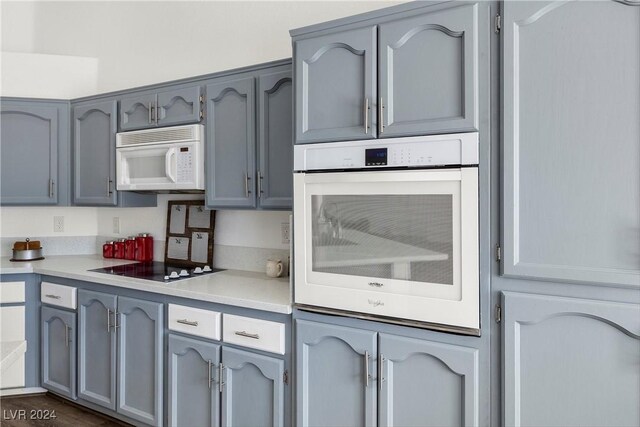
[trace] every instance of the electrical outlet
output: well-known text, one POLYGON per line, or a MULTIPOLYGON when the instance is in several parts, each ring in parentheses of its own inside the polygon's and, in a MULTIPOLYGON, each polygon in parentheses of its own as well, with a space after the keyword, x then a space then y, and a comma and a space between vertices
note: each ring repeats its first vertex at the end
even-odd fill
POLYGON ((53 219, 53 231, 56 232, 64 232, 64 216, 54 216, 53 219))
POLYGON ((288 223, 281 223, 281 230, 282 244, 286 244, 290 243, 290 224, 288 223))
POLYGON ((120 234, 120 221, 119 217, 113 217, 113 228, 112 232, 115 234, 120 234))

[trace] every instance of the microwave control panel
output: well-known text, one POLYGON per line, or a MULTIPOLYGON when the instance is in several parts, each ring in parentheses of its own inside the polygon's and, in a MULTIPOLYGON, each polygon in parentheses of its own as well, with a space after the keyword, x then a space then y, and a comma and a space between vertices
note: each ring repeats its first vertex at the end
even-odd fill
POLYGON ((179 147, 176 155, 177 161, 177 175, 176 179, 178 183, 185 182, 190 182, 194 180, 193 165, 193 158, 192 151, 191 147, 179 147))

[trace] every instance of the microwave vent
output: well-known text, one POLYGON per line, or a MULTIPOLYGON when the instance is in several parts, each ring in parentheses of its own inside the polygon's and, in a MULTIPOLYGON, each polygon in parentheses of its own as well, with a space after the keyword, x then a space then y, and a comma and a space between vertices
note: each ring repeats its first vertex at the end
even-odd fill
POLYGON ((188 126, 178 126, 161 129, 156 129, 118 133, 118 147, 137 145, 153 143, 163 143, 189 141, 200 140, 200 125, 192 125, 188 126))

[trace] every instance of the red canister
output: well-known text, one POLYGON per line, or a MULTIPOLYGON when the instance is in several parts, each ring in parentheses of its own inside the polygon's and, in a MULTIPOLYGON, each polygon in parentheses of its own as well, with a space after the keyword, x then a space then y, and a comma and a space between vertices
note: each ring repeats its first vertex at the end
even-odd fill
POLYGON ((135 238, 136 244, 136 260, 142 262, 149 262, 153 260, 153 238, 150 234, 146 233, 141 233, 135 238))
POLYGON ((123 259, 125 258, 125 244, 126 240, 124 239, 118 239, 114 244, 114 258, 123 259))
POLYGON ((103 257, 106 258, 113 258, 114 256, 114 242, 112 241, 108 241, 104 243, 102 248, 103 252, 103 257))
POLYGON ((125 244, 125 248, 124 255, 125 259, 130 260, 135 260, 136 258, 136 241, 135 236, 130 236, 126 239, 125 244))

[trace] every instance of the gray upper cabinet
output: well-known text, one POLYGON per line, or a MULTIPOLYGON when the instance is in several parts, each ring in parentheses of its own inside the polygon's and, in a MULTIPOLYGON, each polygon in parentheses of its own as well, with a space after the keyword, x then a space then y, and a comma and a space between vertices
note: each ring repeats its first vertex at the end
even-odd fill
POLYGON ((41 309, 41 340, 42 386, 58 394, 76 400, 76 313, 50 307, 44 306, 41 309))
POLYGON ((206 139, 206 206, 213 208, 256 208, 255 157, 255 82, 253 77, 239 79, 206 85, 207 102, 206 139))
POLYGON ((229 427, 270 427, 284 427, 284 385, 283 381, 284 369, 284 360, 226 347, 222 347, 222 354, 223 367, 222 408, 222 425, 229 427))
POLYGON ((379 334, 379 353, 380 373, 379 420, 380 426, 479 426, 478 350, 471 348, 414 339, 384 334, 379 334))
POLYGON ((199 122, 203 117, 203 112, 202 108, 204 100, 201 95, 201 86, 196 86, 177 88, 171 87, 157 91, 138 94, 121 98, 120 103, 120 130, 124 131, 129 130, 141 129, 159 126, 166 126, 193 123, 199 122))
POLYGON ((302 427, 311 426, 375 426, 377 422, 376 392, 377 384, 374 380, 377 372, 377 345, 375 332, 299 320, 296 323, 296 388, 297 400, 296 409, 297 425, 302 427))
POLYGON ((640 420, 640 305, 634 304, 505 292, 503 297, 503 396, 504 426, 637 426, 640 420))
POLYGON ((163 353, 165 349, 163 341, 164 326, 163 321, 163 304, 124 297, 118 297, 118 314, 116 318, 118 333, 118 401, 117 412, 147 424, 158 426, 163 423, 163 353))
POLYGON ((275 73, 261 75, 258 80, 258 170, 257 174, 258 184, 258 199, 260 208, 283 209, 291 209, 292 205, 293 139, 293 88, 291 71, 282 71, 275 73))
MULTIPOLYGON (((168 425, 172 427, 193 426, 207 426, 216 427, 220 425, 220 387, 218 374, 220 362, 220 345, 172 334, 169 334, 168 384, 168 425)), ((252 407, 255 402, 250 401, 244 410, 252 407)))
POLYGON ((78 205, 99 205, 114 206, 117 202, 115 188, 115 139, 117 128, 117 101, 113 100, 73 108, 73 142, 74 164, 74 187, 73 204, 78 205))
POLYGON ((120 131, 130 130, 141 129, 155 126, 155 113, 156 93, 149 93, 147 94, 138 94, 128 97, 123 97, 120 101, 120 131))
POLYGON ((78 396, 82 399, 116 411, 116 365, 117 357, 115 317, 117 302, 117 297, 113 295, 81 289, 77 291, 79 316, 78 325, 78 396))
POLYGON ((67 169, 68 155, 68 103, 45 101, 2 99, 0 103, 0 118, 1 122, 0 149, 2 153, 0 157, 0 204, 5 205, 52 205, 68 203, 68 173, 67 169))
POLYGON ((637 73, 640 60, 640 7, 612 1, 595 2, 505 2, 503 10, 502 127, 502 222, 503 272, 506 276, 565 281, 639 286, 640 282, 640 254, 637 248, 640 229, 640 80, 637 73))
POLYGON ((377 103, 377 89, 376 66, 377 62, 376 25, 363 28, 340 32, 322 36, 294 41, 295 93, 296 114, 295 125, 295 143, 365 139, 377 137, 375 107, 377 103))
POLYGON ((380 24, 378 34, 379 98, 377 104, 379 121, 377 134, 381 137, 393 137, 451 132, 474 131, 478 129, 478 13, 479 3, 463 5, 380 24))

